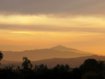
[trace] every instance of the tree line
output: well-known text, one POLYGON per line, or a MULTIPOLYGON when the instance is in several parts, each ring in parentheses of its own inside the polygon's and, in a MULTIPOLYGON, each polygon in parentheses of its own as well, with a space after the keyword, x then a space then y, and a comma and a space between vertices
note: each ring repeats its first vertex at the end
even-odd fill
MULTIPOLYGON (((3 68, 0 68, 0 79, 105 79, 105 62, 103 61, 98 61, 94 59, 89 59, 85 60, 83 64, 82 63, 79 67, 75 68, 72 68, 68 65, 67 64, 63 65, 59 65, 59 64, 52 68, 48 68, 47 65, 43 64, 39 65, 35 65, 31 64, 31 62, 27 57, 23 57, 23 61, 21 65, 22 66, 13 67, 15 66, 7 66, 3 68)), ((4 53, 0 52, 0 62, 3 58, 3 54, 4 53)))

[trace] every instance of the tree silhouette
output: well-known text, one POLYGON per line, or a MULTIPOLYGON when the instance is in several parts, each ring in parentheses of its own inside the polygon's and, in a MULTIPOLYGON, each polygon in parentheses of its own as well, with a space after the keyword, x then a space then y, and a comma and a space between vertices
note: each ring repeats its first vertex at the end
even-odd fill
POLYGON ((69 72, 70 68, 68 65, 61 65, 57 64, 59 65, 55 66, 53 70, 55 70, 55 72, 62 73, 69 72))
POLYGON ((31 69, 32 67, 31 61, 26 57, 23 57, 23 61, 22 66, 24 70, 31 69))
POLYGON ((100 68, 99 70, 99 64, 97 60, 93 59, 89 59, 85 60, 85 62, 80 66, 80 70, 81 69, 83 73, 90 71, 97 72, 99 72, 100 68))
POLYGON ((3 54, 0 50, 0 62, 3 58, 3 54))
MULTIPOLYGON (((0 50, 0 61, 3 59, 3 54, 0 50)), ((2 63, 0 63, 0 64, 1 64, 2 63)))
POLYGON ((103 74, 102 76, 103 71, 102 71, 104 64, 103 62, 98 62, 97 60, 93 59, 89 59, 85 60, 85 61, 80 67, 80 68, 82 75, 82 79, 103 79, 103 74))

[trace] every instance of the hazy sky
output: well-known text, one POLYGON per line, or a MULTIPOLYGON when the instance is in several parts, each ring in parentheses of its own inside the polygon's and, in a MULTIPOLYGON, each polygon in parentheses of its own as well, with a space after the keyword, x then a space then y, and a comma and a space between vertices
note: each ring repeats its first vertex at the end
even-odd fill
POLYGON ((105 55, 104 52, 105 54, 105 0, 0 0, 0 50, 22 50, 39 48, 43 48, 50 47, 58 45, 63 45, 69 47, 78 49, 82 50, 96 53, 101 55, 105 55))

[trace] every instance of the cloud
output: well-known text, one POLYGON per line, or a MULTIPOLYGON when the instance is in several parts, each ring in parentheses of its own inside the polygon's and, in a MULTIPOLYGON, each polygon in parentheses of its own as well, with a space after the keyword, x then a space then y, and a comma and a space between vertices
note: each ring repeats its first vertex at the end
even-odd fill
POLYGON ((88 27, 90 28, 86 27, 62 27, 58 28, 60 27, 50 26, 37 26, 39 25, 35 26, 26 26, 14 25, 16 26, 12 25, 0 25, 0 29, 2 30, 6 30, 17 31, 17 32, 20 31, 26 32, 24 31, 29 32, 34 32, 38 31, 43 32, 84 32, 97 33, 105 33, 105 28, 93 28, 95 27, 92 28, 88 27))
POLYGON ((0 0, 0 12, 3 13, 13 13, 28 14, 47 14, 45 13, 50 14, 64 13, 77 14, 104 14, 105 12, 105 0, 0 0))
POLYGON ((0 29, 7 30, 28 31, 52 31, 56 32, 54 31, 63 32, 75 31, 88 32, 94 32, 105 33, 105 20, 104 16, 99 17, 97 16, 76 16, 60 17, 55 16, 43 15, 0 15, 0 29))
POLYGON ((105 25, 105 16, 99 16, 101 17, 95 16, 72 16, 64 17, 60 17, 45 15, 0 15, 0 24, 15 25, 31 25, 29 26, 34 25, 40 25, 51 26, 55 26, 60 27, 58 26, 62 27, 60 26, 65 27, 104 27, 105 25))

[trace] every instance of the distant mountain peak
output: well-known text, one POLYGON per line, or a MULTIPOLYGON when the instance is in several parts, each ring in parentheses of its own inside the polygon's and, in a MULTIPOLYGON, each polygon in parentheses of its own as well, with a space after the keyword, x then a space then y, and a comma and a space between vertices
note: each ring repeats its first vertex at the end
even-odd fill
POLYGON ((50 49, 59 50, 66 50, 70 49, 62 45, 57 45, 59 46, 56 46, 50 49))

